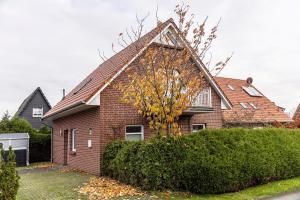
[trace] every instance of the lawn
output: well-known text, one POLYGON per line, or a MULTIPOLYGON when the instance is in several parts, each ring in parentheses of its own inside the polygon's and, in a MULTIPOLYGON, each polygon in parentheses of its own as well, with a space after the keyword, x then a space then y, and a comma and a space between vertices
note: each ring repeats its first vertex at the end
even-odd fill
MULTIPOLYGON (((76 189, 80 187, 85 183, 89 182, 91 176, 83 173, 69 171, 63 172, 59 171, 38 172, 36 173, 20 174, 20 187, 17 198, 19 200, 58 200, 79 199, 83 200, 88 197, 78 193, 76 189)), ((294 191, 300 188, 300 177, 287 180, 279 181, 251 188, 235 193, 231 193, 219 195, 192 195, 185 193, 176 193, 160 192, 151 193, 151 195, 145 195, 142 197, 134 197, 126 198, 131 200, 138 199, 169 199, 180 200, 184 199, 191 200, 227 200, 231 199, 240 200, 246 200, 259 199, 267 197, 274 196, 284 193, 294 191)), ((124 198, 116 198, 120 200, 124 198)))

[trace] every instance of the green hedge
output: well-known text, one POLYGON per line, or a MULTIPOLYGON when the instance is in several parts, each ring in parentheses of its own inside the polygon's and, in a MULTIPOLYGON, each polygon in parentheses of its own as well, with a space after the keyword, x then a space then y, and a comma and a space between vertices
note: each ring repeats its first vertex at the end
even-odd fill
POLYGON ((220 129, 218 130, 206 130, 198 133, 176 138, 158 138, 143 142, 131 142, 117 141, 108 145, 104 154, 102 173, 126 183, 138 186, 144 189, 151 190, 167 189, 182 190, 198 193, 220 193, 237 191, 245 188, 251 186, 269 182, 275 180, 283 179, 300 176, 300 130, 276 129, 264 129, 260 130, 248 129, 220 129))
POLYGON ((31 135, 30 133, 29 152, 29 157, 30 163, 39 162, 50 161, 51 159, 51 136, 50 134, 32 133, 31 135))

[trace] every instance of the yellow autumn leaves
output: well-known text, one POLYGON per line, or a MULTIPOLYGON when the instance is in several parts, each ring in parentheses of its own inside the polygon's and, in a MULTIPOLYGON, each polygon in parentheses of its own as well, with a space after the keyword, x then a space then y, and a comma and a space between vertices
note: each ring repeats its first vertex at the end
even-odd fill
POLYGON ((133 105, 147 120, 151 129, 155 130, 157 133, 167 135, 180 135, 180 128, 178 125, 179 116, 181 116, 185 109, 192 105, 193 101, 202 89, 202 74, 194 64, 186 49, 180 48, 167 48, 164 46, 158 44, 154 44, 147 49, 145 54, 141 56, 138 63, 132 66, 126 72, 130 82, 126 84, 120 84, 116 87, 123 93, 121 100, 125 103, 133 105))

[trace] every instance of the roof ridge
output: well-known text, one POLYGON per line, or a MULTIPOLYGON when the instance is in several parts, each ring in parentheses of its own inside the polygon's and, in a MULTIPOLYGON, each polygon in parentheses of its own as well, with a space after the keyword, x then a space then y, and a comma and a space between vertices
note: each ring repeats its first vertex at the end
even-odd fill
POLYGON ((217 79, 219 79, 217 78, 224 79, 236 80, 241 81, 246 81, 247 79, 234 78, 230 77, 218 76, 212 76, 217 79))
POLYGON ((50 109, 52 108, 51 105, 43 92, 39 86, 25 98, 19 107, 16 113, 15 114, 15 115, 19 115, 24 111, 27 106, 31 101, 37 92, 39 91, 49 107, 50 107, 50 109))

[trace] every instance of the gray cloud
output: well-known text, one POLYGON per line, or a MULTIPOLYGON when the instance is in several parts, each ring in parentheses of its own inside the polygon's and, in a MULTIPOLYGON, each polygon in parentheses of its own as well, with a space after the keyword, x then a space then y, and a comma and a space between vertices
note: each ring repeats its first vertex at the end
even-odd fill
MULTIPOLYGON (((147 30, 154 26, 155 20, 154 14, 157 4, 159 5, 159 14, 163 20, 170 17, 176 1, 172 0, 141 1, 137 0, 120 1, 96 0, 46 0, 42 1, 36 0, 23 1, 19 0, 0 0, 0 114, 7 110, 14 113, 24 98, 38 86, 42 88, 53 105, 60 100, 62 88, 70 90, 96 67, 101 63, 96 49, 104 51, 108 57, 112 55, 111 43, 115 41, 117 34, 135 22, 135 14, 142 16, 146 15, 148 11, 153 12, 147 22, 147 30)), ((199 20, 209 15, 209 23, 214 24, 221 16, 222 20, 218 38, 213 49, 214 61, 226 58, 233 50, 234 56, 230 64, 220 75, 240 78, 253 77, 256 85, 271 99, 279 105, 292 109, 300 100, 300 71, 297 60, 300 49, 300 24, 298 24, 300 3, 296 1, 247 0, 243 1, 224 0, 198 1, 190 1, 192 11, 197 15, 199 20)))

